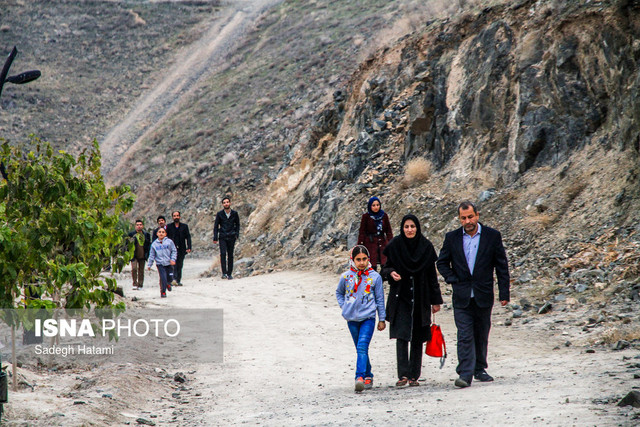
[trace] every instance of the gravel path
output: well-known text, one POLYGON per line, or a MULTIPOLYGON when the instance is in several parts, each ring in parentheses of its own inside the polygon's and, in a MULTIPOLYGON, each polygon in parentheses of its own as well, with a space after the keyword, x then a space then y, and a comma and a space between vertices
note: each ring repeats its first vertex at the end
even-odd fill
POLYGON ((565 346, 570 332, 576 330, 557 318, 524 324, 503 325, 507 313, 496 306, 490 340, 489 371, 495 378, 494 383, 475 383, 468 389, 458 390, 453 385, 456 363, 453 312, 446 309, 438 318, 448 343, 449 357, 443 369, 438 370, 438 360, 424 356, 421 387, 395 389, 395 343, 388 339, 388 331, 374 333, 370 351, 375 377, 374 389, 355 395, 353 388, 355 350, 335 299, 336 276, 306 272, 282 272, 229 281, 220 279, 190 279, 163 303, 171 307, 191 307, 196 300, 200 307, 222 308, 224 312, 224 363, 198 366, 190 385, 203 396, 200 404, 183 412, 184 420, 190 424, 217 425, 257 424, 264 425, 558 425, 638 425, 632 409, 615 407, 618 399, 638 384, 628 366, 640 352, 630 349, 617 352, 606 350, 587 353, 585 347, 565 346))
POLYGON ((438 360, 425 356, 420 387, 398 389, 393 386, 396 380, 395 345, 386 332, 376 332, 369 349, 376 381, 373 389, 357 395, 353 389, 355 350, 335 299, 336 275, 290 271, 231 280, 198 277, 209 267, 211 260, 186 258, 182 287, 174 289, 165 300, 159 297, 156 272, 148 273, 143 291, 132 291, 130 278, 125 273, 119 279, 128 300, 135 295, 137 307, 166 308, 168 316, 179 308, 222 308, 224 323, 224 362, 196 364, 189 355, 189 345, 158 342, 163 352, 175 356, 172 361, 158 366, 152 359, 139 361, 139 347, 119 351, 119 361, 98 364, 90 369, 70 366, 60 370, 21 370, 21 374, 31 386, 10 394, 10 404, 6 406, 9 425, 114 425, 143 418, 158 425, 204 426, 251 425, 433 425, 478 426, 528 425, 587 426, 638 425, 639 409, 616 407, 617 401, 638 385, 640 351, 631 347, 617 352, 596 346, 594 354, 578 343, 585 342, 585 333, 571 325, 571 312, 533 317, 526 324, 515 318, 512 326, 503 325, 508 313, 496 306, 490 339, 488 371, 496 378, 494 383, 473 383, 469 389, 456 389, 452 382, 456 378, 455 333, 452 311, 446 308, 438 316, 450 353, 443 370, 438 369, 438 360), (174 382, 174 373, 183 372, 188 380, 183 384, 174 382), (576 345, 564 345, 570 340, 576 345))

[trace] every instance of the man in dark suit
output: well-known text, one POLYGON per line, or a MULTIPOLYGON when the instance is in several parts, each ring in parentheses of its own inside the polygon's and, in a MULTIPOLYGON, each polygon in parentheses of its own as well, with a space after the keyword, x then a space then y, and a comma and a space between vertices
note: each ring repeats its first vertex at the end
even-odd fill
POLYGON ((239 236, 240 224, 238 212, 231 209, 231 201, 229 197, 224 197, 222 200, 223 210, 219 211, 216 215, 214 223, 213 242, 215 244, 219 243, 220 254, 222 274, 222 279, 233 279, 232 275, 234 258, 234 249, 235 243, 239 236))
POLYGON ((174 281, 177 283, 172 283, 173 285, 182 286, 181 280, 183 264, 186 255, 192 251, 191 238, 188 225, 180 222, 181 214, 178 210, 172 213, 173 224, 168 225, 166 226, 167 236, 172 240, 176 247, 177 251, 177 256, 176 263, 174 267, 174 281))
POLYGON ((494 269, 498 283, 500 304, 504 306, 509 302, 510 296, 509 290, 510 282, 508 263, 500 232, 479 223, 479 214, 476 207, 473 203, 466 201, 459 204, 458 213, 462 227, 447 233, 437 263, 438 270, 448 284, 452 285, 453 295, 454 318, 457 328, 457 350, 459 363, 456 369, 459 377, 455 382, 456 387, 469 387, 473 379, 483 382, 493 381, 492 377, 486 372, 488 340, 494 295, 494 269))

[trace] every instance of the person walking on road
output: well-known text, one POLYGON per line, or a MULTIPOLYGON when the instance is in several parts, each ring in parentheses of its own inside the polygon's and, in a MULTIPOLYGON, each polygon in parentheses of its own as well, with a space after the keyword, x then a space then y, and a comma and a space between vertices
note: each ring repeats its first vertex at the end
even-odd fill
POLYGON ((432 244, 421 232, 419 219, 415 216, 410 214, 403 217, 400 230, 400 235, 395 237, 384 250, 387 261, 382 270, 382 275, 390 284, 386 310, 387 319, 390 323, 390 338, 396 339, 396 351, 398 380, 395 386, 420 386, 418 380, 421 374, 423 347, 423 343, 431 339, 431 314, 439 311, 443 302, 435 265, 437 254, 432 244))
POLYGON ((231 201, 229 197, 224 197, 222 200, 223 209, 217 213, 214 221, 213 244, 219 244, 222 275, 222 279, 233 279, 232 273, 233 269, 234 253, 234 247, 236 242, 239 237, 240 225, 239 215, 236 211, 231 209, 231 201))
POLYGON ((157 233, 157 232, 160 228, 167 229, 166 225, 166 221, 165 216, 161 215, 157 217, 157 221, 158 227, 153 230, 151 235, 152 239, 152 241, 154 241, 158 238, 157 233))
POLYGON ((393 238, 393 234, 388 216, 381 208, 381 203, 379 197, 371 197, 368 202, 367 212, 362 215, 358 239, 358 244, 366 247, 371 255, 370 261, 373 269, 377 271, 377 265, 383 266, 387 260, 384 254, 384 250, 389 241, 393 238))
POLYGON ((137 219, 135 222, 135 230, 129 233, 129 238, 132 238, 135 245, 133 257, 131 261, 133 288, 135 290, 143 287, 144 279, 144 273, 145 263, 149 256, 151 241, 149 233, 144 230, 144 225, 142 219, 137 219))
POLYGON ((188 225, 180 222, 181 218, 181 213, 175 210, 172 214, 173 223, 166 226, 167 235, 175 244, 177 251, 177 256, 176 263, 174 267, 174 278, 176 286, 183 286, 181 279, 184 260, 187 254, 191 253, 192 247, 191 237, 188 225))
POLYGON ((381 276, 371 268, 367 248, 358 244, 351 250, 350 269, 342 274, 336 292, 337 301, 342 311, 342 316, 347 322, 357 353, 355 379, 355 391, 359 392, 373 387, 373 376, 368 351, 376 323, 376 311, 378 315, 378 322, 377 327, 380 332, 386 328, 385 319, 384 290, 381 276))
POLYGON ((472 202, 465 201, 458 206, 458 215, 462 227, 446 234, 437 264, 438 270, 445 280, 453 289, 452 300, 457 331, 457 343, 458 365, 456 369, 459 376, 454 385, 460 388, 470 387, 473 379, 483 382, 489 382, 494 380, 486 371, 487 367, 488 338, 491 324, 491 317, 494 295, 494 270, 497 277, 500 303, 505 307, 510 299, 510 277, 507 257, 500 232, 480 223, 478 210, 472 202))
POLYGON ((166 291, 171 291, 172 287, 169 278, 170 278, 169 274, 176 263, 177 251, 175 246, 172 240, 166 237, 166 231, 162 227, 158 231, 158 239, 152 242, 148 264, 148 270, 151 270, 154 262, 156 263, 160 279, 160 289, 162 298, 166 298, 166 291))

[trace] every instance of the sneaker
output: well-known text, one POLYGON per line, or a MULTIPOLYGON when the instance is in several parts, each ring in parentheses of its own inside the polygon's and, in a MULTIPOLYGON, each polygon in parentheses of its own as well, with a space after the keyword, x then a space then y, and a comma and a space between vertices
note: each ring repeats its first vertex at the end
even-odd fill
POLYGON ((228 275, 227 278, 228 280, 232 280, 233 278, 233 276, 232 275, 228 275))
POLYGON ((168 292, 172 291, 172 287, 171 283, 168 283, 167 286, 167 291, 170 291, 168 292))
POLYGON ((180 282, 178 282, 176 286, 178 286, 182 287, 184 285, 180 282))
POLYGON ((135 290, 139 290, 139 287, 137 286, 133 286, 133 288, 131 289, 135 290))
POLYGON ((479 381, 482 382, 490 382, 494 381, 494 378, 488 374, 485 370, 481 370, 483 371, 478 371, 474 374, 474 378, 479 381))
POLYGON ((221 277, 221 279, 226 279, 229 277, 225 274, 224 273, 221 277))
POLYGON ((178 282, 176 280, 172 280, 170 284, 174 286, 179 286, 178 282))
POLYGON ((364 380, 364 389, 371 389, 373 386, 373 378, 369 377, 366 377, 364 380))
POLYGON ((471 381, 466 380, 461 377, 459 377, 459 378, 455 380, 454 385, 459 388, 465 388, 470 386, 471 381))
POLYGON ((166 293, 161 293, 161 298, 166 298, 166 293))
POLYGON ((355 390, 356 392, 360 392, 364 390, 365 386, 365 385, 364 381, 362 377, 358 377, 355 382, 355 390))

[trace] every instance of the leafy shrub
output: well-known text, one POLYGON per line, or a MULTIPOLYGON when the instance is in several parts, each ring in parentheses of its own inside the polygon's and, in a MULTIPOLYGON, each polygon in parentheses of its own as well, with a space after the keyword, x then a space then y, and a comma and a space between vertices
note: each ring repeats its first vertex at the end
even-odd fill
MULTIPOLYGON (((101 272, 109 263, 113 271, 120 271, 132 256, 132 245, 123 252, 124 236, 118 225, 120 215, 132 209, 134 198, 127 185, 106 188, 101 173, 101 158, 98 143, 94 140, 92 147, 84 151, 76 158, 62 151, 55 153, 50 144, 33 137, 32 144, 34 149, 24 156, 23 151, 4 142, 0 148, 0 159, 8 171, 8 180, 0 182, 0 254, 0 308, 15 308, 17 300, 25 308, 58 308, 63 307, 86 308, 108 308, 113 306, 113 292, 117 287, 115 279, 101 276, 101 272), (22 297, 26 287, 41 297, 32 299, 22 297)), ((114 307, 124 310, 124 303, 118 303, 114 307)))

